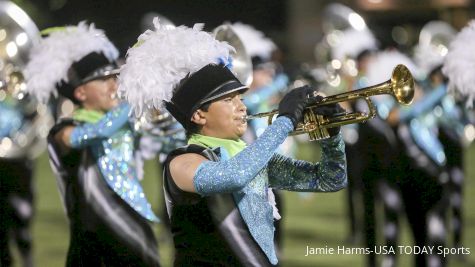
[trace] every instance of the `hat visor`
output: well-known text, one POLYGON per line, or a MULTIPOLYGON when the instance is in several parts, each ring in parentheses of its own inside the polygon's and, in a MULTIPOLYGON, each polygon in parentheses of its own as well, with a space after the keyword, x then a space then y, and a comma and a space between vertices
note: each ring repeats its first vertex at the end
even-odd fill
POLYGON ((237 92, 243 93, 247 91, 249 88, 245 85, 244 85, 239 82, 233 80, 226 83, 220 86, 214 90, 210 93, 204 99, 199 102, 199 106, 211 102, 224 96, 232 93, 237 92))
POLYGON ((100 68, 96 70, 92 73, 86 77, 80 82, 83 84, 95 80, 102 79, 119 74, 120 70, 116 65, 107 65, 107 66, 100 68))

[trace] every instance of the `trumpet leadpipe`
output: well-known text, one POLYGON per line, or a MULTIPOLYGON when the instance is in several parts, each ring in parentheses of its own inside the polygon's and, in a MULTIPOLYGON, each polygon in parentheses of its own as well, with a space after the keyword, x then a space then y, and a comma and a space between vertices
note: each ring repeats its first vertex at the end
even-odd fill
POLYGON ((277 114, 278 114, 278 110, 272 110, 274 111, 260 113, 256 114, 243 116, 242 119, 243 121, 247 121, 255 119, 267 117, 272 116, 272 117, 277 114))

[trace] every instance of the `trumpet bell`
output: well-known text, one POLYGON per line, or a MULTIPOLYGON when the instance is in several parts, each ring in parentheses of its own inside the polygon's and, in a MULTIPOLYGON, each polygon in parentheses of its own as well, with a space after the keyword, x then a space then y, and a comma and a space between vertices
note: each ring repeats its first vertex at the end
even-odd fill
POLYGON ((412 75, 406 66, 401 64, 396 66, 396 67, 393 71, 392 76, 390 81, 394 96, 400 104, 407 105, 411 104, 414 97, 414 79, 412 75))

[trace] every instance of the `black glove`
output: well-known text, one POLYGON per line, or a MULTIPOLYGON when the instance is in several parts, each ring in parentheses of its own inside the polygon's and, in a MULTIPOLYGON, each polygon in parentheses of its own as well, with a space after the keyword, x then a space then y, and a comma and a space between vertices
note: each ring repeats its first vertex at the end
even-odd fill
POLYGON ((278 117, 281 116, 285 116, 291 119, 295 129, 297 123, 301 121, 303 116, 303 111, 307 104, 308 96, 311 95, 314 90, 307 85, 297 88, 293 89, 293 90, 286 94, 280 102, 278 109, 279 113, 278 117))
MULTIPOLYGON (((313 109, 314 112, 319 115, 322 115, 327 118, 335 116, 337 114, 346 113, 346 110, 341 107, 338 103, 333 103, 335 104, 330 104, 326 105, 318 106, 314 108, 313 109)), ((340 130, 340 127, 334 127, 332 128, 327 128, 328 132, 329 132, 330 136, 334 136, 338 134, 340 130)), ((320 95, 316 95, 313 99, 317 104, 319 102, 324 98, 320 95)))

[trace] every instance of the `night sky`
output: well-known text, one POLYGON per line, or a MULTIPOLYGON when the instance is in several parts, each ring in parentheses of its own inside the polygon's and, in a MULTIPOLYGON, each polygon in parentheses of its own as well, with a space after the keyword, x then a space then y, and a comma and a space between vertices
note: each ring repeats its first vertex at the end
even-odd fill
POLYGON ((205 0, 163 0, 159 1, 131 0, 27 0, 23 1, 14 1, 28 12, 40 29, 69 24, 76 24, 83 19, 95 23, 97 27, 105 30, 107 35, 117 46, 123 56, 128 47, 132 46, 142 31, 140 24, 141 18, 148 12, 155 12, 168 18, 175 24, 191 26, 195 23, 205 23, 205 29, 210 30, 226 21, 234 22, 239 21, 253 25, 264 32, 275 31, 282 31, 286 24, 285 5, 284 0, 256 0, 252 1, 244 0, 205 0))

